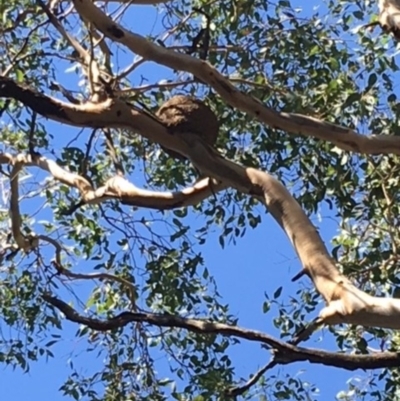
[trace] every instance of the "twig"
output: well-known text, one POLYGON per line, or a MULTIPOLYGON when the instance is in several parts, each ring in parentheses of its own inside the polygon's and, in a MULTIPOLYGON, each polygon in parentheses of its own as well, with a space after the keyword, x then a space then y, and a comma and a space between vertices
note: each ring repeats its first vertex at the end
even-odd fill
POLYGON ((36 238, 41 241, 46 242, 52 245, 55 249, 55 258, 53 261, 53 265, 57 271, 57 273, 74 280, 82 279, 87 280, 93 280, 95 279, 106 280, 119 283, 128 290, 129 296, 131 303, 132 310, 136 310, 136 290, 132 283, 125 279, 117 276, 113 274, 103 272, 95 273, 81 274, 83 273, 75 273, 63 267, 61 260, 61 254, 63 250, 65 251, 59 242, 48 236, 44 235, 38 235, 36 238))
POLYGON ((110 130, 108 129, 104 129, 103 131, 105 135, 107 148, 110 154, 111 159, 113 162, 115 168, 118 175, 123 176, 124 174, 124 169, 122 163, 118 160, 117 153, 115 149, 110 130))
POLYGON ((32 119, 30 125, 29 139, 28 146, 29 152, 32 158, 35 154, 35 149, 34 151, 35 145, 35 139, 34 137, 37 114, 34 110, 32 113, 32 119))
MULTIPOLYGON (((226 393, 230 396, 238 396, 244 393, 257 383, 262 376, 270 369, 274 368, 278 364, 286 363, 287 357, 283 352, 283 354, 278 350, 274 350, 273 356, 269 362, 261 368, 243 385, 239 385, 229 388, 226 393)), ((317 319, 304 328, 297 332, 293 338, 287 343, 296 346, 302 341, 306 341, 315 330, 320 327, 322 323, 320 319, 317 319)), ((290 362, 290 356, 289 359, 290 362)))
POLYGON ((270 361, 256 372, 244 385, 236 386, 232 387, 226 391, 227 396, 236 397, 240 395, 241 395, 247 391, 254 385, 258 382, 261 377, 266 373, 266 371, 276 366, 277 364, 273 356, 270 361))

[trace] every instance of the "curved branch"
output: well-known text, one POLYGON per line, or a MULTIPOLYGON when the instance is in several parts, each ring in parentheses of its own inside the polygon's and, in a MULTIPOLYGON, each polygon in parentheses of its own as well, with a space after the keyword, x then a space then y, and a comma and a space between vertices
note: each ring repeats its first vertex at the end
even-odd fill
POLYGON ((270 361, 261 368, 245 383, 241 385, 238 385, 234 386, 227 390, 227 394, 232 397, 236 397, 240 395, 241 395, 247 391, 258 382, 265 373, 270 369, 274 367, 278 364, 273 356, 270 361))
POLYGON ((36 238, 37 240, 45 242, 52 245, 55 249, 55 257, 53 261, 53 265, 59 275, 62 275, 72 280, 93 280, 98 279, 112 282, 116 282, 122 285, 122 287, 126 288, 130 298, 132 310, 136 309, 135 300, 136 302, 136 290, 133 284, 129 281, 119 276, 105 272, 85 273, 87 274, 79 273, 75 273, 67 269, 62 265, 61 260, 61 254, 63 250, 65 251, 60 243, 52 238, 46 235, 38 235, 36 238))
MULTIPOLYGON (((120 128, 124 127, 185 156, 206 176, 214 178, 221 183, 219 188, 231 187, 241 192, 255 197, 262 202, 285 231, 296 251, 302 263, 304 271, 312 280, 317 290, 325 299, 328 306, 321 311, 319 323, 335 324, 342 323, 359 324, 365 326, 400 329, 400 299, 380 298, 372 297, 356 288, 347 278, 340 274, 317 231, 298 203, 281 183, 268 174, 252 168, 245 168, 224 158, 216 151, 195 134, 189 132, 175 133, 168 130, 157 118, 118 99, 109 99, 101 104, 69 105, 33 91, 7 78, 0 77, 0 96, 11 97, 21 101, 38 113, 50 118, 76 126, 120 128)), ((86 201, 97 202, 105 196, 110 195, 123 198, 128 195, 129 199, 140 202, 147 198, 147 203, 139 203, 140 206, 152 205, 154 192, 139 190, 121 177, 114 177, 94 193, 90 186, 86 201)), ((209 190, 202 187, 205 192, 191 189, 191 195, 200 197, 209 190)), ((174 204, 175 199, 171 201, 171 196, 167 195, 168 200, 174 204)), ((79 181, 80 185, 86 186, 87 182, 79 181)), ((159 199, 153 206, 160 207, 159 199)))
POLYGON ((202 81, 210 85, 227 103, 266 124, 272 127, 286 131, 291 134, 317 138, 331 143, 342 149, 367 154, 375 154, 390 153, 400 155, 400 137, 388 136, 365 136, 357 133, 353 130, 312 117, 293 113, 278 112, 262 104, 259 100, 236 89, 229 80, 208 63, 185 54, 178 53, 150 42, 142 36, 125 29, 105 14, 90 0, 74 0, 73 2, 78 13, 92 22, 97 29, 112 40, 122 44, 136 54, 144 58, 177 70, 182 70, 191 73, 202 81))
POLYGON ((180 317, 175 315, 131 312, 124 312, 108 320, 103 320, 82 316, 73 308, 61 300, 48 294, 43 294, 43 299, 64 314, 67 320, 84 325, 96 331, 107 331, 121 328, 133 322, 139 322, 146 323, 160 327, 168 327, 181 328, 190 331, 205 334, 215 334, 240 338, 264 344, 278 351, 277 363, 285 364, 302 361, 329 366, 339 367, 347 370, 364 369, 373 369, 389 367, 398 367, 400 363, 400 353, 386 352, 370 355, 351 355, 328 352, 316 349, 307 349, 289 344, 274 338, 262 332, 221 323, 212 322, 208 320, 193 319, 180 317))
POLYGON ((45 95, 23 84, 19 84, 11 79, 0 76, 0 97, 5 98, 11 98, 19 101, 39 114, 47 118, 66 124, 78 127, 107 128, 127 128, 135 132, 140 132, 151 141, 156 142, 165 147, 171 150, 176 151, 189 158, 189 151, 175 136, 171 134, 158 118, 124 101, 117 99, 108 99, 99 103, 72 104, 66 103, 45 95))
POLYGON ((22 233, 21 228, 22 223, 19 205, 19 174, 23 167, 23 163, 18 160, 13 166, 10 176, 10 185, 11 191, 9 212, 11 221, 11 229, 13 237, 19 249, 23 250, 24 252, 28 252, 32 249, 36 247, 38 243, 36 238, 30 236, 26 236, 22 233))
POLYGON ((23 166, 34 166, 48 172, 58 181, 71 187, 77 188, 81 195, 84 204, 97 204, 110 199, 119 199, 123 204, 149 208, 160 210, 164 210, 195 205, 217 192, 226 189, 226 185, 211 179, 206 178, 180 191, 174 192, 157 192, 138 188, 123 177, 118 175, 109 179, 104 185, 96 189, 94 189, 87 179, 75 173, 72 173, 62 168, 54 161, 38 155, 34 156, 22 154, 15 156, 0 153, 0 164, 8 164, 14 166, 13 172, 11 175, 11 184, 12 188, 11 205, 15 223, 13 227, 20 227, 20 222, 18 200, 18 173, 23 166))

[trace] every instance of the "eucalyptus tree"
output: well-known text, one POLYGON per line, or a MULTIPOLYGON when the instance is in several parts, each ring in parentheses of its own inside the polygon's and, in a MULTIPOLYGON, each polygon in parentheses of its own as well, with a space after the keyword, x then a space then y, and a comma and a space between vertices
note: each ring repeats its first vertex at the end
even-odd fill
MULTIPOLYGON (((79 350, 71 358, 71 374, 60 381, 60 392, 81 400, 139 400, 317 399, 318 376, 310 386, 293 374, 276 374, 278 366, 291 364, 315 372, 323 365, 346 370, 369 369, 337 395, 342 399, 400 399, 399 376, 400 313, 398 264, 399 230, 399 108, 396 92, 398 69, 396 62, 397 2, 347 1, 306 4, 302 10, 296 2, 255 0, 207 1, 198 0, 74 1, 13 0, 1 5, 0 78, 0 155, 2 188, 0 305, 2 331, 0 361, 27 371, 38 358, 50 358, 67 347, 65 333, 80 340, 79 350), (263 236, 274 219, 282 227, 303 268, 294 276, 294 294, 282 295, 282 287, 265 296, 263 320, 275 323, 281 338, 242 324, 223 297, 200 249, 217 241, 222 248, 231 242, 239 246, 249 227, 263 230, 256 245, 259 262, 268 265, 263 236), (264 365, 240 378, 230 350, 240 343, 257 343, 264 365), (336 220, 337 236, 323 239, 325 218, 317 229, 312 222, 323 211, 336 220), (96 352, 94 372, 80 369, 86 364, 82 356, 96 352), (313 343, 323 333, 324 342, 318 350, 313 343)), ((266 282, 275 272, 266 267, 260 280, 266 282)))

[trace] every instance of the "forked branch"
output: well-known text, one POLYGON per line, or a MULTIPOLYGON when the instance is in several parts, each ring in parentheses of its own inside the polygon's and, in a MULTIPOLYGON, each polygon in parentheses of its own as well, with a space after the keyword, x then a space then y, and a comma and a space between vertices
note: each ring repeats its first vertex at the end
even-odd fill
MULTIPOLYGON (((84 126, 96 128, 128 128, 161 145, 176 151, 190 159, 195 166, 204 174, 217 180, 221 188, 232 187, 243 193, 253 196, 265 204, 272 215, 285 231, 301 260, 304 270, 312 280, 317 290, 325 299, 328 306, 321 311, 319 323, 333 324, 342 323, 361 324, 359 325, 396 329, 400 328, 400 299, 372 297, 356 288, 347 278, 340 274, 315 228, 300 206, 283 185, 267 173, 251 168, 245 168, 224 158, 214 149, 195 134, 187 132, 183 135, 172 133, 156 118, 117 99, 110 99, 100 104, 68 105, 19 85, 9 79, 0 77, 0 96, 13 98, 21 101, 38 113, 55 120, 76 126, 84 126)), ((103 190, 102 196, 106 196, 109 189, 124 177, 114 177, 103 190)), ((136 191, 131 185, 118 185, 116 188, 136 191)), ((144 199, 147 195, 151 197, 152 193, 142 192, 138 199, 144 199)), ((119 194, 122 198, 126 191, 119 194)))
POLYGON ((120 175, 111 178, 101 187, 94 189, 87 179, 75 173, 72 173, 61 167, 54 161, 40 155, 31 155, 21 154, 14 156, 7 153, 0 153, 0 164, 7 164, 14 167, 10 176, 11 192, 11 212, 14 216, 15 224, 15 230, 19 231, 20 223, 20 219, 18 199, 18 174, 23 167, 30 167, 34 166, 48 172, 55 180, 71 187, 75 188, 79 191, 84 204, 97 204, 110 199, 120 200, 124 204, 143 207, 160 210, 164 210, 195 205, 217 192, 227 188, 224 185, 212 179, 206 178, 180 191, 174 192, 161 192, 151 191, 139 188, 120 175))
POLYGON ((279 129, 295 135, 300 134, 304 136, 316 138, 331 143, 344 150, 367 154, 395 154, 400 155, 400 137, 379 135, 366 136, 357 133, 352 129, 323 121, 317 118, 293 113, 278 112, 264 105, 257 99, 240 91, 226 78, 207 62, 163 47, 149 41, 141 35, 128 31, 114 21, 104 13, 90 0, 74 0, 73 2, 78 13, 91 22, 99 31, 112 40, 125 46, 139 56, 179 71, 185 71, 191 73, 203 82, 211 86, 229 105, 242 111, 271 127, 279 129))

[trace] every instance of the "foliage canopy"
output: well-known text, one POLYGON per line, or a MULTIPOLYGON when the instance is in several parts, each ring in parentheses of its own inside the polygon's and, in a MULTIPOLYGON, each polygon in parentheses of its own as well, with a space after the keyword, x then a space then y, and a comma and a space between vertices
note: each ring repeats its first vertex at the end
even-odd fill
MULTIPOLYGON (((0 362, 27 371, 38 359, 51 359, 66 346, 65 333, 80 340, 78 348, 73 351, 70 376, 60 380, 60 392, 78 400, 227 400, 236 397, 246 400, 288 399, 305 400, 318 399, 318 379, 310 385, 288 371, 278 375, 272 368, 299 360, 346 369, 376 369, 343 387, 339 399, 400 400, 399 357, 395 351, 400 345, 395 300, 388 315, 393 324, 375 324, 380 314, 356 317, 347 308, 342 321, 357 324, 335 325, 330 314, 321 317, 330 328, 312 334, 312 339, 323 338, 333 352, 297 347, 296 337, 322 308, 321 294, 327 305, 344 299, 350 286, 343 276, 371 296, 384 297, 383 309, 399 293, 400 156, 397 48, 391 36, 364 26, 378 17, 376 1, 333 1, 317 4, 283 0, 173 1, 73 1, 11 0, 1 5, 0 44, 0 152, 2 196, 0 215, 0 309, 1 313, 0 362), (202 250, 218 240, 220 248, 238 246, 250 230, 272 221, 262 202, 286 231, 303 264, 302 281, 297 281, 290 296, 282 294, 282 286, 266 291, 262 307, 265 321, 273 322, 282 339, 244 327, 220 292, 202 250), (210 141, 199 141, 194 131, 178 133, 156 120, 158 108, 177 94, 204 100, 219 121, 219 134, 213 151, 210 141), (257 372, 247 371, 245 378, 238 377, 232 351, 247 341, 256 341, 266 365, 257 372), (331 239, 333 262, 306 249, 324 249, 316 232, 312 231, 294 199, 314 222, 322 215, 321 233, 328 218, 337 221, 337 235, 331 239), (193 48, 199 31, 209 23, 210 42, 193 48), (81 370, 85 363, 81 353, 97 355, 96 371, 81 370), (340 296, 327 281, 344 288, 340 296), (255 169, 269 173, 279 181, 258 173, 255 169), (207 62, 198 59, 206 49, 207 62)), ((260 262, 268 266, 261 232, 256 255, 260 262)), ((197 121, 200 130, 214 121, 197 121)), ((275 273, 266 269, 260 281, 275 273)))

